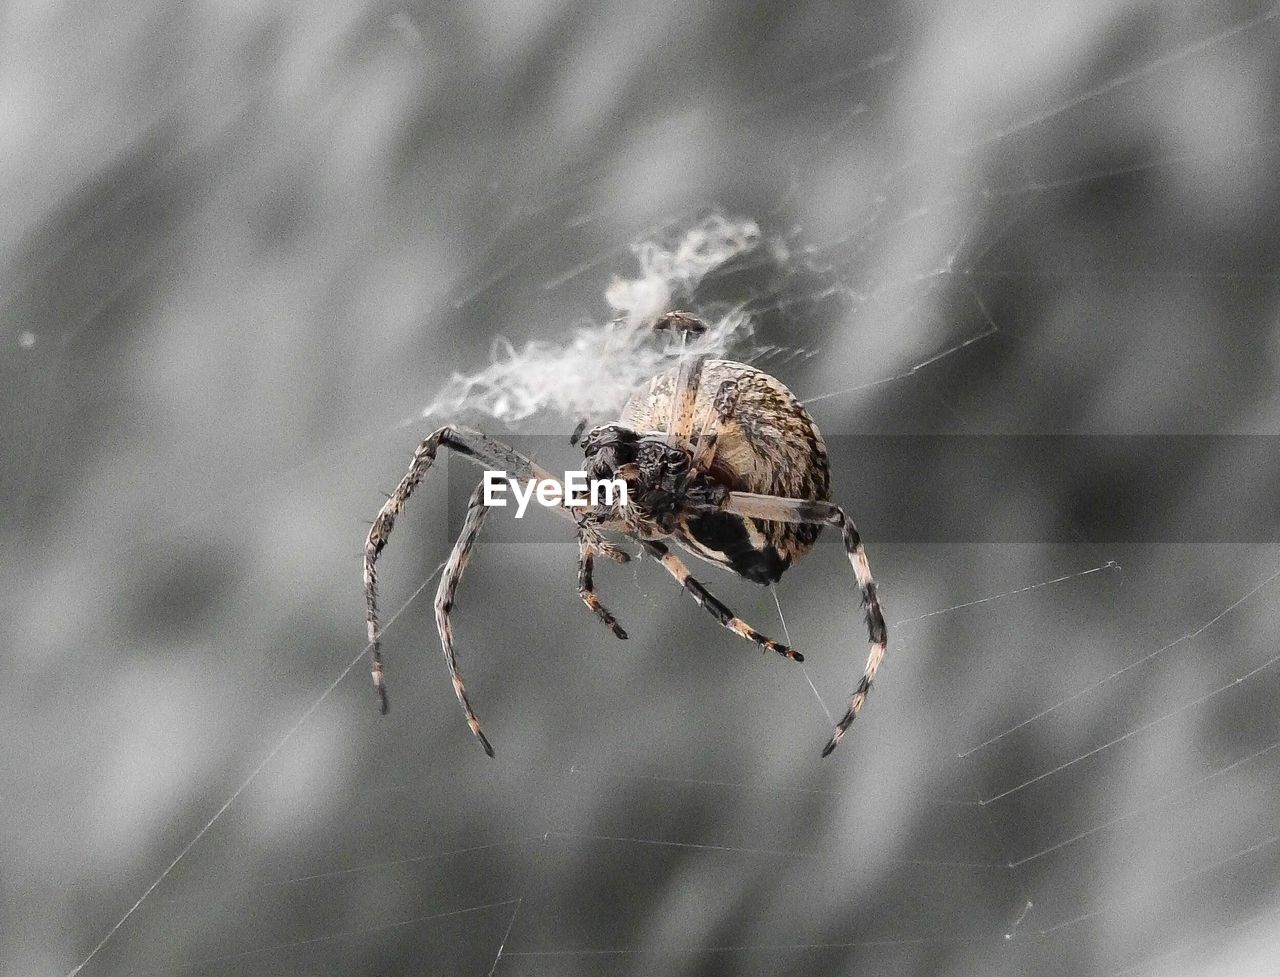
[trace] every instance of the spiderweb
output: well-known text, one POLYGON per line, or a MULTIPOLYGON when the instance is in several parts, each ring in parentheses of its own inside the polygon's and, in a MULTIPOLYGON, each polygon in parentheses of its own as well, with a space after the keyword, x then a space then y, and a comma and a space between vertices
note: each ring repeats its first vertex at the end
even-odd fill
MULTIPOLYGON (((274 149, 261 124, 291 96, 277 89, 222 99, 212 126, 189 126, 183 90, 79 203, 33 208, 9 269, 7 394, 15 421, 6 602, 16 626, 6 725, 6 973, 573 973, 1188 974, 1265 972, 1280 943, 1280 731, 1275 718, 1280 562, 1273 511, 1242 537, 1205 528, 1203 499, 1264 470, 1225 438, 1208 439, 1134 534, 1092 532, 1091 511, 1121 503, 1115 477, 1041 480, 1014 435, 1093 434, 1118 457, 1133 445, 1120 435, 1270 434, 1275 425, 1275 241, 1250 218, 1276 145, 1264 102, 1278 11, 1266 8, 1165 19, 1137 12, 1081 14, 1061 48, 1033 49, 964 90, 966 129, 940 122, 938 54, 976 35, 942 17, 951 45, 881 22, 852 55, 805 20, 811 62, 714 76, 734 93, 722 119, 629 117, 659 176, 688 190, 661 193, 620 156, 581 154, 536 187, 516 168, 467 173, 490 197, 466 202, 488 230, 435 292, 398 284, 387 255, 423 251, 412 226, 371 220, 426 206, 412 172, 389 180, 404 197, 333 202, 329 217, 351 221, 351 254, 320 250, 296 197, 268 195, 255 235, 285 242, 260 280, 307 279, 332 321, 260 284, 252 316, 228 325, 215 298, 236 282, 185 274, 227 254, 221 216, 245 190, 314 142, 274 149), (648 561, 597 570, 600 594, 633 636, 619 645, 574 602, 572 549, 498 517, 461 589, 456 626, 464 673, 500 757, 489 764, 470 740, 436 659, 430 592, 449 542, 443 475, 424 486, 388 550, 384 578, 393 714, 379 721, 359 645, 358 518, 369 518, 430 418, 547 433, 545 467, 574 463, 564 438, 576 417, 602 418, 673 353, 649 339, 647 322, 674 304, 712 320, 703 348, 770 368, 810 404, 831 445, 837 494, 859 520, 889 613, 890 655, 865 712, 831 760, 816 758, 866 653, 850 571, 830 539, 770 593, 694 568, 744 618, 806 651, 805 669, 760 657, 718 629, 648 561), (249 362, 287 406, 242 393, 249 362), (971 469, 933 450, 937 435, 974 450, 971 469), (702 171, 671 145, 736 161, 702 171), (1047 89, 1028 63, 1064 50, 1047 89), (227 389, 213 409, 191 402, 184 389, 227 389)), ((400 110, 393 80, 433 41, 413 14, 330 24, 338 49, 382 51, 377 69, 340 55, 313 87, 354 74, 400 110)), ((381 119, 343 110, 340 85, 325 103, 351 148, 381 119)), ((361 184, 329 160, 303 195, 361 184)), ((710 81, 677 65, 690 90, 712 98, 710 81)), ((521 128, 500 143, 535 146, 521 128)))

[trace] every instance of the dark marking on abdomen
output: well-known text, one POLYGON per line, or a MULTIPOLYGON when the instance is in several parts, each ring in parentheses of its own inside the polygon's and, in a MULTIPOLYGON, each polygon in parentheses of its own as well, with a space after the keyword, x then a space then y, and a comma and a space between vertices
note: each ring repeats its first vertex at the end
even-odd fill
POLYGON ((689 518, 686 524, 691 538, 701 547, 722 555, 716 560, 744 578, 765 585, 776 582, 790 565, 790 559, 784 556, 768 541, 762 550, 752 545, 751 538, 741 516, 729 513, 715 513, 689 518))

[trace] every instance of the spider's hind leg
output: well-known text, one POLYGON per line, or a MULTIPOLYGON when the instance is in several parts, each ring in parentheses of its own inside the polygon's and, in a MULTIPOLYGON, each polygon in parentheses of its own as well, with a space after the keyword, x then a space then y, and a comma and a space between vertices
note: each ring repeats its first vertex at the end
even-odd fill
POLYGON ((721 510, 763 520, 835 526, 840 529, 844 545, 858 584, 871 646, 862 677, 851 695, 848 707, 822 753, 825 758, 834 750, 862 709, 886 651, 887 643, 887 629, 876 587, 857 527, 851 518, 839 507, 827 502, 732 492, 721 510))

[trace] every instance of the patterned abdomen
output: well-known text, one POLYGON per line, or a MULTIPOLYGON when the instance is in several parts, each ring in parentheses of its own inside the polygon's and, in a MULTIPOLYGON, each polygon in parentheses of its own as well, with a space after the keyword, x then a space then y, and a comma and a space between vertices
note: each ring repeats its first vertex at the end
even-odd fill
MULTIPOLYGON (((830 501, 830 474, 826 446, 819 431, 801 402, 777 379, 753 367, 733 361, 707 360, 703 365, 694 412, 693 436, 705 431, 719 431, 709 476, 732 490, 820 501, 830 501), (727 379, 737 383, 737 396, 730 417, 721 421, 715 407, 716 396, 727 379)), ((822 526, 746 519, 728 513, 684 519, 679 543, 696 555, 729 568, 747 578, 766 584, 777 580, 788 566, 810 550, 822 526)), ((665 432, 668 426, 676 374, 674 369, 658 375, 632 397, 621 412, 620 424, 639 432, 665 432)))

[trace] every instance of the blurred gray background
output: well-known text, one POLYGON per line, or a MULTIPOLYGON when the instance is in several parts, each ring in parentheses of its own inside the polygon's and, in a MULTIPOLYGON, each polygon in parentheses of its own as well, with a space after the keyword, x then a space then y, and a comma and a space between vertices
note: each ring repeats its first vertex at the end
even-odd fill
MULTIPOLYGON (((1280 427, 1278 10, 1268 4, 1105 2, 1043 4, 259 3, 7 4, 0 13, 0 314, 3 656, 0 769, 0 969, 6 974, 506 974, 1236 975, 1274 973, 1280 945, 1279 522, 1267 516, 1276 469, 1264 448, 1280 427), (460 595, 454 626, 469 688, 499 753, 489 762, 467 732, 441 662, 431 614, 432 572, 448 552, 447 476, 416 496, 383 560, 383 606, 397 615, 385 642, 394 709, 380 719, 367 678, 359 562, 365 528, 433 421, 414 419, 454 372, 483 370, 495 338, 563 343, 571 325, 605 321, 610 278, 636 274, 635 242, 675 236, 714 210, 756 221, 780 260, 725 268, 705 301, 746 302, 774 356, 761 362, 805 398, 831 441, 838 499, 859 518, 890 620, 890 654, 864 715, 833 758, 817 756, 866 655, 849 565, 830 538, 781 582, 776 597, 807 670, 753 653, 686 599, 650 561, 597 569, 600 592, 633 636, 619 644, 577 602, 573 547, 544 512, 518 523, 496 512, 460 595), (1202 436, 1128 499, 1142 532, 1097 532, 1133 443, 1113 435, 1202 436), (1046 480, 997 435, 1100 435, 1097 461, 1046 480), (963 480, 924 449, 861 459, 858 436, 965 435, 983 458, 963 480), (1229 486, 1258 501, 1255 533, 1198 531, 1229 486), (992 533, 909 532, 943 506, 992 533)), ((768 633, 782 633, 772 594, 705 567, 698 571, 729 604, 768 633)), ((517 433, 568 433, 572 417, 525 418, 517 433)), ((507 426, 463 409, 457 419, 505 435, 507 426)))

